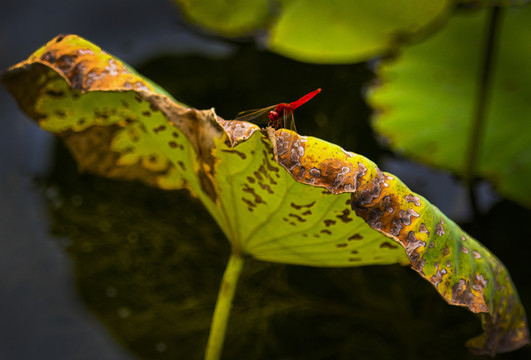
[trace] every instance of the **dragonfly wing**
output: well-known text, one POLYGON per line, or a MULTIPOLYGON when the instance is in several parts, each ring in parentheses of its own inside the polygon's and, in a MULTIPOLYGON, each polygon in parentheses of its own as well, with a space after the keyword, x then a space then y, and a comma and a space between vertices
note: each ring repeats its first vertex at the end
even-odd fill
POLYGON ((239 113, 234 120, 241 121, 257 123, 267 123, 269 120, 268 113, 276 107, 276 105, 274 105, 266 108, 247 110, 239 113))

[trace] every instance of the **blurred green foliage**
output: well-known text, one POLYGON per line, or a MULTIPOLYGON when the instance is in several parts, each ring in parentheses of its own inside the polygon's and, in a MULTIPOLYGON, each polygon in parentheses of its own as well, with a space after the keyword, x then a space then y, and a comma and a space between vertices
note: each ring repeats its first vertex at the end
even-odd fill
POLYGON ((531 190, 528 185, 531 179, 531 91, 528 80, 531 76, 529 65, 531 61, 531 49, 527 44, 531 43, 531 6, 501 13, 497 28, 493 30, 498 34, 493 55, 484 54, 490 22, 489 9, 456 14, 445 28, 424 42, 408 48, 396 59, 382 63, 377 72, 380 80, 372 89, 369 99, 376 111, 373 121, 374 128, 389 140, 391 148, 409 157, 435 167, 447 169, 464 178, 469 170, 473 176, 489 179, 501 194, 531 208, 531 190), (486 107, 483 124, 479 129, 478 157, 473 165, 467 163, 467 154, 470 150, 472 128, 478 105, 486 107), (493 56, 492 68, 487 72, 493 79, 486 85, 482 84, 482 64, 487 60, 486 56, 493 56), (489 86, 485 104, 479 104, 478 95, 482 86, 489 86))
POLYGON ((453 0, 399 0, 384 2, 365 0, 352 1, 346 0, 335 0, 323 2, 308 0, 283 0, 273 1, 255 0, 231 2, 225 1, 200 1, 174 0, 188 19, 199 27, 229 37, 267 34, 266 45, 270 50, 297 60, 314 63, 348 63, 364 61, 378 55, 390 52, 398 47, 407 37, 420 35, 444 21, 453 4, 453 0))

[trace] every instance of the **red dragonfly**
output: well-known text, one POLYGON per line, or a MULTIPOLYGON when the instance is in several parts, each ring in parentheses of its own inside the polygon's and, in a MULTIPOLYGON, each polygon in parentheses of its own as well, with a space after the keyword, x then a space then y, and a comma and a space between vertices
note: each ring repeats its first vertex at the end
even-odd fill
POLYGON ((261 123, 265 123, 267 120, 267 124, 275 129, 288 128, 288 124, 290 130, 296 131, 293 113, 294 110, 311 99, 321 91, 320 88, 313 91, 293 102, 289 103, 282 103, 264 108, 260 109, 256 109, 240 112, 234 120, 261 123))

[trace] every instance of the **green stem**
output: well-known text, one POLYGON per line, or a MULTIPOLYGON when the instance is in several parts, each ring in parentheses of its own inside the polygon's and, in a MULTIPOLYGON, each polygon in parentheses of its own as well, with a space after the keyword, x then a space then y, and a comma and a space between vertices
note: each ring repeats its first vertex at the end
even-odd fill
POLYGON ((207 346, 205 356, 205 360, 216 360, 220 359, 221 355, 231 308, 237 284, 244 262, 242 254, 233 252, 230 257, 225 271, 222 280, 214 312, 207 346))
POLYGON ((477 214, 477 206, 474 191, 474 177, 478 162, 478 157, 480 153, 481 143, 486 125, 486 121, 488 98, 490 94, 493 71, 493 62, 495 55, 497 36, 499 32, 499 23, 501 8, 494 6, 491 10, 488 25, 488 29, 484 53, 482 59, 481 69, 478 92, 476 99, 472 125, 470 131, 464 171, 464 181, 467 186, 473 209, 475 214, 477 214))

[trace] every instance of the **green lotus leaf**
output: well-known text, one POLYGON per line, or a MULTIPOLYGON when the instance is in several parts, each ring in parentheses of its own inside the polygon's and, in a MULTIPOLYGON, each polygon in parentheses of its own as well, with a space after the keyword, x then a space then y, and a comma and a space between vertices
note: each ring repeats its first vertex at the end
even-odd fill
MULTIPOLYGON (((471 140, 471 128, 476 109, 475 104, 480 85, 480 65, 483 60, 483 41, 486 32, 488 19, 487 10, 453 16, 446 28, 425 42, 408 48, 398 59, 382 64, 377 71, 381 82, 372 88, 369 99, 373 106, 379 110, 373 120, 373 125, 378 132, 388 139, 392 148, 414 159, 436 167, 447 169, 464 176, 469 170, 466 160, 471 140)), ((527 206, 531 206, 531 191, 528 184, 531 179, 531 124, 529 116, 531 112, 531 89, 527 80, 531 75, 528 64, 531 60, 531 48, 523 45, 531 42, 531 31, 528 25, 531 20, 531 7, 512 9, 503 14, 494 65, 486 113, 474 175, 489 179, 504 196, 527 206)))
MULTIPOLYGON (((187 189, 202 202, 230 241, 232 250, 214 314, 211 339, 223 339, 228 311, 243 264, 243 255, 249 255, 261 260, 304 265, 337 267, 400 263, 408 264, 432 284, 448 303, 465 307, 481 316, 485 334, 471 341, 470 346, 475 352, 493 354, 515 349, 529 342, 525 313, 515 289, 503 264, 426 200, 408 189, 399 179, 378 169, 369 159, 317 138, 303 136, 288 130, 261 129, 253 124, 237 120, 227 121, 217 116, 213 110, 195 110, 178 103, 123 64, 94 45, 76 36, 60 36, 50 42, 25 61, 9 69, 2 80, 15 96, 22 109, 43 128, 63 138, 83 170, 108 177, 140 180, 150 185, 166 189, 187 189)), ((207 347, 207 358, 219 358, 222 344, 216 340, 207 347)))

